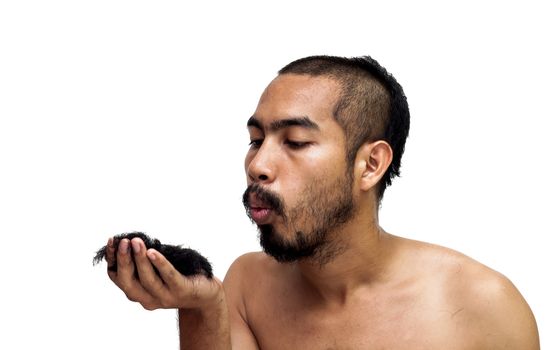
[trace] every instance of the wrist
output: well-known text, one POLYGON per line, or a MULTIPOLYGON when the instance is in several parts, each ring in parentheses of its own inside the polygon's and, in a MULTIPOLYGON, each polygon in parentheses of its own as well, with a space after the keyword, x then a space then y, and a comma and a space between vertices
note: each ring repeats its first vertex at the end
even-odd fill
POLYGON ((227 308, 225 298, 225 294, 222 283, 216 277, 212 282, 212 290, 208 293, 208 297, 201 300, 196 300, 193 306, 187 307, 182 307, 178 308, 178 312, 181 317, 182 314, 192 315, 195 317, 207 317, 219 315, 221 311, 227 308))
POLYGON ((217 294, 216 292, 216 297, 209 300, 208 302, 196 307, 190 308, 178 308, 178 319, 181 349, 231 349, 228 314, 228 309, 222 287, 217 294))

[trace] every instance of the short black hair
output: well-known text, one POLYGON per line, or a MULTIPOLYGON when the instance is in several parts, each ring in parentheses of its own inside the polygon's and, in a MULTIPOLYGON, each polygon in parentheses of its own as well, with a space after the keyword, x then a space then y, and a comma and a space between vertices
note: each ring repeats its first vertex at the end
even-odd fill
POLYGON ((350 58, 331 56, 310 56, 293 61, 280 70, 278 74, 300 74, 314 76, 324 76, 336 80, 341 86, 339 99, 336 103, 333 114, 335 119, 343 129, 347 137, 346 145, 348 166, 352 166, 358 150, 364 143, 379 140, 383 140, 389 143, 393 152, 393 160, 378 186, 378 200, 382 199, 386 187, 391 185, 393 178, 400 175, 401 160, 409 130, 410 116, 406 97, 401 86, 391 74, 375 60, 369 56, 355 57, 350 58))

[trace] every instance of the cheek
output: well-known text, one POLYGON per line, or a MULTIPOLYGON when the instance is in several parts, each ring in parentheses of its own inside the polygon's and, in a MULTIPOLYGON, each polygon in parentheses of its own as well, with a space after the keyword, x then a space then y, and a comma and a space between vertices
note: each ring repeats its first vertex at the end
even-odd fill
POLYGON ((303 201, 311 196, 313 190, 319 190, 319 186, 323 187, 326 180, 326 176, 332 176, 326 174, 327 170, 319 167, 317 163, 317 166, 307 168, 304 166, 297 170, 287 174, 284 184, 281 184, 281 190, 285 192, 281 193, 284 197, 285 203, 289 208, 293 208, 299 205, 303 205, 303 201))
POLYGON ((316 181, 339 176, 347 169, 344 152, 338 152, 332 148, 326 147, 327 148, 322 148, 310 153, 307 157, 302 160, 304 175, 307 176, 310 181, 316 181))

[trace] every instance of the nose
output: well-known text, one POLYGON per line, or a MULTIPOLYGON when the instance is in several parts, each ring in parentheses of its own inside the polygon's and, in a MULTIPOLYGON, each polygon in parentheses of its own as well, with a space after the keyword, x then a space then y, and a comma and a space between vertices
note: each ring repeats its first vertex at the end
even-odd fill
POLYGON ((274 156, 277 150, 269 146, 265 140, 264 141, 258 150, 250 150, 247 156, 247 166, 246 170, 249 180, 253 182, 270 183, 274 181, 276 174, 276 164, 274 158, 274 156))

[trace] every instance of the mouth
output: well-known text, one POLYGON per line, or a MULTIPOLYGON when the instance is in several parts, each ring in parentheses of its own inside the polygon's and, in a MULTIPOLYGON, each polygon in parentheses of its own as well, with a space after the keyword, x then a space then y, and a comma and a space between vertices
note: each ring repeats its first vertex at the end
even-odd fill
POLYGON ((278 216, 285 220, 284 207, 282 202, 277 195, 264 189, 258 185, 252 183, 247 189, 243 195, 243 203, 247 212, 247 216, 258 225, 264 225, 273 220, 278 216))
POLYGON ((256 224, 261 225, 267 223, 274 210, 270 205, 260 199, 256 193, 252 193, 249 198, 250 207, 249 210, 250 217, 256 224))
POLYGON ((259 207, 251 207, 249 211, 250 215, 250 216, 254 222, 259 225, 266 224, 269 219, 273 210, 271 208, 259 207))

